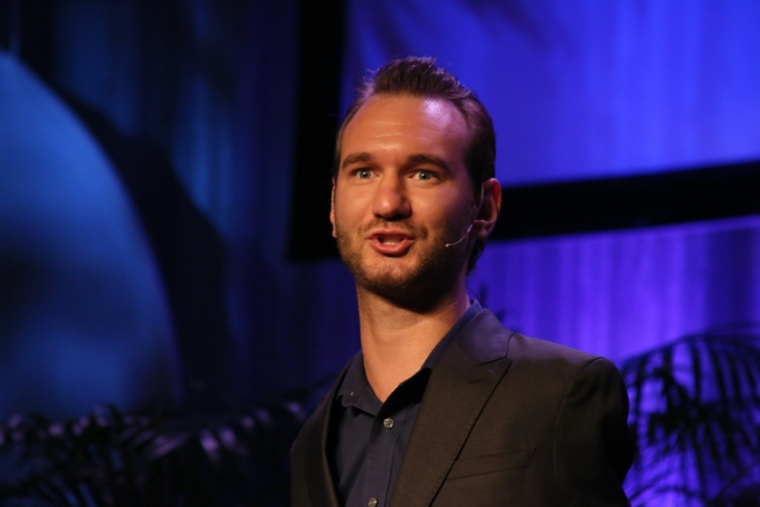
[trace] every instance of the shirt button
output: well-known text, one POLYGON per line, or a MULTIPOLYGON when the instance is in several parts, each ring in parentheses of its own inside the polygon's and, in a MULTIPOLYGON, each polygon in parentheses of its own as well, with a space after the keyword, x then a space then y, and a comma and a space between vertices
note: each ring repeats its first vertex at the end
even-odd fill
POLYGON ((376 507, 378 503, 377 499, 373 497, 371 498, 370 498, 368 503, 368 507, 376 507))
MULTIPOLYGON (((384 427, 388 429, 392 429, 394 425, 394 422, 392 418, 385 418, 383 422, 384 427)), ((370 506, 373 507, 375 506, 370 506)))

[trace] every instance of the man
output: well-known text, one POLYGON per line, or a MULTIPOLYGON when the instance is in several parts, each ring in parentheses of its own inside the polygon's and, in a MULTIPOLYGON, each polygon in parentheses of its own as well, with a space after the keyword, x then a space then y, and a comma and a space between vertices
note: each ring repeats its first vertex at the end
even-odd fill
POLYGON ((429 506, 629 506, 621 485, 633 459, 632 440, 626 424, 628 401, 619 373, 608 360, 511 332, 476 301, 469 301, 465 280, 495 223, 501 206, 501 187, 494 177, 495 137, 490 117, 475 95, 427 58, 408 58, 387 63, 365 85, 344 121, 338 136, 330 218, 341 256, 356 279, 362 351, 351 360, 330 393, 303 428, 292 449, 292 506, 406 507, 429 506))

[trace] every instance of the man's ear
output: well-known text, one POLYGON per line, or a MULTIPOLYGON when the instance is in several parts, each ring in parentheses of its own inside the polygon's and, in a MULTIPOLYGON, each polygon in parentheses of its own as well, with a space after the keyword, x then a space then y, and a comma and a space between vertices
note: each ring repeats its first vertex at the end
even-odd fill
POLYGON ((483 183, 483 193, 479 208, 473 223, 473 231, 476 236, 481 239, 487 238, 492 231, 498 218, 501 206, 502 195, 500 183, 496 178, 491 178, 483 183))
POLYGON ((335 202, 335 186, 336 182, 334 177, 332 181, 331 200, 329 217, 332 224, 332 235, 335 239, 337 236, 336 232, 335 219, 335 208, 334 210, 335 202))

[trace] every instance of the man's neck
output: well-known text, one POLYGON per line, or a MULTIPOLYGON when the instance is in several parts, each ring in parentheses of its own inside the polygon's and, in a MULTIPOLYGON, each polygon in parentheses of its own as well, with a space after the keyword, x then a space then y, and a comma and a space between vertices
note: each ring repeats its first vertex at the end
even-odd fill
POLYGON ((459 291, 441 299, 424 311, 406 308, 360 288, 357 289, 359 308, 361 340, 365 371, 370 385, 379 399, 384 402, 400 383, 414 375, 420 368, 433 349, 466 311, 470 305, 466 291, 463 286, 459 291))

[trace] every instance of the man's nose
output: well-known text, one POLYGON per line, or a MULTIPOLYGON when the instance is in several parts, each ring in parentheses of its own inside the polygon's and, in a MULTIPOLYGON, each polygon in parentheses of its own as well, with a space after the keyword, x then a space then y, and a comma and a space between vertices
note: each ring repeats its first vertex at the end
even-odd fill
POLYGON ((385 175, 378 184, 377 189, 373 203, 373 212, 375 216, 389 220, 407 217, 411 212, 411 206, 403 180, 404 179, 395 176, 385 175))

